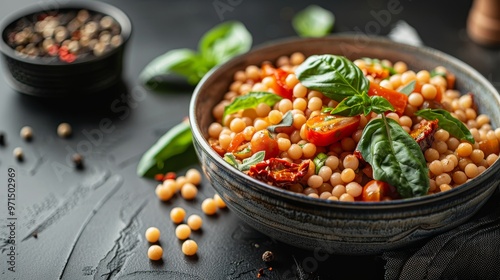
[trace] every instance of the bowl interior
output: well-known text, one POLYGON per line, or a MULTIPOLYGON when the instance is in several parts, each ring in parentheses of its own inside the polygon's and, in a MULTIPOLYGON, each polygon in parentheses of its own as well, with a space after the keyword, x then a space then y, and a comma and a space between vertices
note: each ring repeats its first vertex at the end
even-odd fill
MULTIPOLYGON (((387 59, 391 61, 405 61, 410 69, 417 71, 424 69, 431 69, 437 66, 444 66, 456 75, 456 87, 462 94, 470 92, 474 94, 475 101, 479 106, 479 112, 488 114, 491 118, 492 127, 499 127, 500 121, 497 117, 500 113, 500 96, 494 87, 478 72, 458 59, 434 49, 423 47, 417 47, 399 43, 380 37, 369 37, 362 35, 345 34, 313 39, 289 38, 271 42, 260 46, 245 54, 235 58, 214 69, 198 84, 191 101, 190 116, 194 137, 199 141, 204 153, 227 168, 232 168, 209 145, 207 141, 207 128, 213 121, 211 110, 222 98, 229 86, 235 72, 243 69, 248 65, 260 65, 265 61, 275 62, 282 55, 290 55, 298 50, 307 56, 315 54, 331 54, 342 55, 352 60, 364 57, 387 59)), ((251 187, 259 188, 264 192, 278 193, 282 197, 297 201, 305 201, 319 205, 333 205, 339 207, 371 209, 389 207, 413 206, 438 200, 445 199, 472 188, 486 178, 499 177, 500 169, 500 161, 498 161, 480 176, 450 191, 414 198, 380 202, 375 205, 361 202, 345 203, 334 201, 319 200, 277 188, 272 188, 261 182, 252 178, 247 179, 251 187)))

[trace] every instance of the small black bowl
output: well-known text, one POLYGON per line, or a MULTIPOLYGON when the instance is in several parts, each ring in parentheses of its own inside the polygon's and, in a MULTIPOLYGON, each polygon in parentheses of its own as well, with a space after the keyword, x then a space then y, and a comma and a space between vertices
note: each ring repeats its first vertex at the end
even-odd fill
POLYGON ((12 88, 21 93, 33 96, 52 98, 72 98, 85 96, 104 91, 122 82, 123 59, 125 47, 131 35, 132 25, 127 15, 115 7, 99 1, 72 1, 65 3, 38 3, 13 13, 1 21, 0 26, 2 37, 0 41, 0 50, 2 54, 4 65, 5 79, 12 88), (71 62, 63 61, 57 57, 35 56, 22 55, 13 48, 11 36, 21 21, 32 23, 41 15, 65 14, 76 13, 81 10, 87 10, 91 16, 99 17, 110 16, 117 24, 121 38, 121 42, 101 55, 97 56, 91 53, 77 55, 75 60, 71 62))

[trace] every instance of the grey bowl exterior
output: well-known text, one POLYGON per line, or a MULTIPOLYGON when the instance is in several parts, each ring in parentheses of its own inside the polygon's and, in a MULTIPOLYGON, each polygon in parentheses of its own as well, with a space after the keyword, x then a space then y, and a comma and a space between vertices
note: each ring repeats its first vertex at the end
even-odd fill
POLYGON ((500 96, 493 86, 479 73, 459 60, 434 49, 401 44, 378 37, 370 37, 346 34, 314 39, 289 38, 263 45, 218 67, 205 76, 195 89, 191 102, 189 115, 192 127, 194 144, 204 172, 215 189, 234 212, 244 221, 259 231, 279 241, 310 250, 322 249, 329 253, 351 255, 372 255, 402 247, 451 229, 465 222, 478 211, 499 186, 500 172, 500 160, 479 176, 468 182, 447 192, 417 198, 373 203, 328 201, 312 198, 267 185, 236 170, 222 159, 207 143, 207 128, 213 120, 211 110, 223 97, 235 72, 249 65, 259 65, 264 61, 274 61, 280 56, 299 51, 307 55, 329 53, 346 56, 351 59, 366 57, 405 61, 411 70, 430 69, 441 64, 456 75, 457 88, 463 92, 473 92, 481 111, 492 117, 492 126, 500 127, 500 96))
POLYGON ((132 31, 132 26, 128 17, 124 12, 109 4, 98 1, 83 1, 79 0, 60 3, 38 3, 15 12, 4 18, 0 24, 2 35, 0 42, 0 49, 2 53, 5 71, 5 79, 12 88, 21 93, 34 96, 52 98, 68 98, 91 95, 95 93, 100 93, 120 83, 122 77, 124 52, 132 31), (72 63, 67 63, 57 60, 49 60, 41 58, 29 58, 16 55, 14 50, 6 43, 6 32, 8 28, 21 18, 44 11, 65 11, 84 9, 113 17, 120 24, 123 41, 121 45, 99 57, 90 56, 72 63))

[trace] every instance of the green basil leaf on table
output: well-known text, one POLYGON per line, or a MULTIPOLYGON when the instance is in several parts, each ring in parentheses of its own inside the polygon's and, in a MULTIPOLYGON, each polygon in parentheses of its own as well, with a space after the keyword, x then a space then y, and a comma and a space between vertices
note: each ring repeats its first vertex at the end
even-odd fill
POLYGON ((325 165, 326 160, 328 157, 328 155, 324 153, 320 153, 313 159, 313 163, 315 164, 315 174, 318 174, 320 169, 325 165))
POLYGON ((464 123, 459 120, 455 118, 447 111, 443 109, 423 109, 416 112, 415 111, 415 115, 422 117, 428 120, 438 120, 438 126, 443 129, 449 132, 453 136, 461 140, 465 140, 469 142, 474 144, 475 142, 474 138, 464 123))
POLYGON ((252 42, 252 36, 243 24, 237 21, 229 21, 220 24, 208 31, 200 40, 198 48, 202 58, 212 67, 224 62, 237 55, 247 52, 251 48, 252 42))
POLYGON ((333 28, 335 20, 335 17, 333 13, 317 5, 310 5, 303 10, 297 13, 292 20, 292 25, 295 30, 299 36, 304 37, 321 37, 325 36, 329 34, 333 28))
POLYGON ((144 153, 139 162, 136 171, 139 176, 152 178, 157 174, 161 173, 163 174, 169 171, 177 171, 183 168, 198 162, 192 141, 192 134, 189 122, 185 120, 170 129, 161 137, 144 153))
POLYGON ((153 86, 155 82, 154 78, 160 75, 177 74, 186 77, 190 83, 197 83, 201 78, 195 67, 199 59, 197 53, 189 49, 175 49, 170 51, 169 51, 153 60, 144 68, 140 74, 139 79, 142 83, 148 86, 153 86))
POLYGON ((269 132, 274 133, 281 128, 291 127, 293 124, 293 115, 291 111, 288 111, 283 117, 280 123, 275 125, 268 126, 267 129, 269 132))
POLYGON ((416 141, 395 121, 389 118, 372 119, 366 126, 356 149, 361 152, 363 159, 372 166, 374 179, 386 182, 396 188, 398 192, 403 198, 407 198, 421 196, 427 194, 430 185, 428 175, 428 171, 425 159, 416 141))
POLYGON ((416 83, 416 80, 412 80, 412 81, 404 86, 400 89, 398 91, 404 94, 409 95, 414 91, 416 83))
POLYGON ((246 52, 252 47, 252 36, 242 23, 235 21, 229 21, 217 25, 208 31, 199 41, 197 51, 185 48, 171 50, 153 59, 141 72, 139 76, 139 81, 143 84, 153 89, 159 83, 164 82, 155 78, 161 76, 178 75, 185 78, 189 84, 196 85, 209 70, 233 57, 246 52))
POLYGON ((360 95, 367 92, 369 88, 369 81, 364 75, 362 71, 355 64, 345 57, 335 55, 325 54, 323 55, 314 55, 307 58, 296 70, 296 75, 302 84, 309 89, 320 91, 329 98, 340 102, 347 97, 355 95, 360 95))
POLYGON ((224 108, 223 119, 228 115, 245 109, 253 108, 257 107, 261 103, 265 103, 271 107, 283 98, 278 95, 270 92, 249 92, 248 94, 239 96, 234 99, 233 102, 228 105, 224 108))

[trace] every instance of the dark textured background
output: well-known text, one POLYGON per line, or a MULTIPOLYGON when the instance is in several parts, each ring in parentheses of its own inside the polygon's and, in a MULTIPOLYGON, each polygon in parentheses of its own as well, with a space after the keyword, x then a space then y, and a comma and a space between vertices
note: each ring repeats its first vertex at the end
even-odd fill
MULTIPOLYGON (((261 260, 262 252, 272 250, 276 258, 271 264, 272 271, 266 270, 263 279, 381 279, 384 274, 384 260, 379 256, 338 256, 300 250, 263 236, 243 223, 230 210, 220 211, 215 217, 205 217, 202 231, 191 234, 200 247, 197 256, 189 259, 180 252, 181 243, 175 237, 174 226, 167 215, 173 206, 182 206, 190 213, 202 214, 199 206, 202 200, 215 192, 205 180, 195 201, 187 202, 178 196, 167 203, 159 202, 154 193, 156 182, 136 176, 135 169, 139 158, 164 132, 187 116, 192 87, 180 86, 166 93, 149 92, 136 83, 138 74, 149 61, 168 50, 185 47, 195 49, 201 34, 222 21, 238 20, 244 23, 252 34, 255 46, 270 40, 296 35, 290 22, 294 14, 308 5, 305 1, 218 1, 236 4, 232 10, 218 15, 213 1, 107 0, 130 16, 133 26, 133 35, 126 50, 124 78, 124 89, 117 90, 117 96, 107 100, 96 96, 88 105, 81 101, 66 102, 46 101, 22 95, 9 88, 4 79, 0 79, 0 129, 6 136, 6 146, 0 148, 0 222, 6 224, 7 169, 12 166, 17 172, 16 229, 17 253, 16 274, 6 270, 7 227, 0 224, 0 279, 256 279, 259 268, 268 267, 261 260), (157 226, 162 232, 160 242, 164 249, 163 262, 151 262, 147 257, 148 242, 143 237, 148 226, 157 226), (67 158, 79 147, 85 150, 85 170, 74 170, 67 158), (57 124, 64 121, 72 124, 74 133, 71 139, 60 139, 56 133, 57 124), (34 129, 34 140, 28 144, 19 137, 19 129, 28 124, 34 129), (24 148, 26 160, 21 163, 15 162, 11 151, 17 146, 24 148), (110 122, 114 131, 103 131, 99 125, 104 120, 110 122)), ((425 44, 459 58, 478 70, 498 88, 500 84, 499 53, 497 49, 487 49, 472 43, 465 33, 466 17, 472 1, 421 1, 401 0, 402 12, 392 16, 377 35, 386 35, 398 20, 403 19, 416 28, 425 44)), ((365 0, 361 1, 315 1, 321 6, 332 11, 336 16, 334 33, 362 30, 376 18, 372 15, 387 8, 387 0, 365 0)), ((26 0, 2 0, 0 18, 22 7, 39 3, 65 3, 61 0, 30 1, 26 0)))

